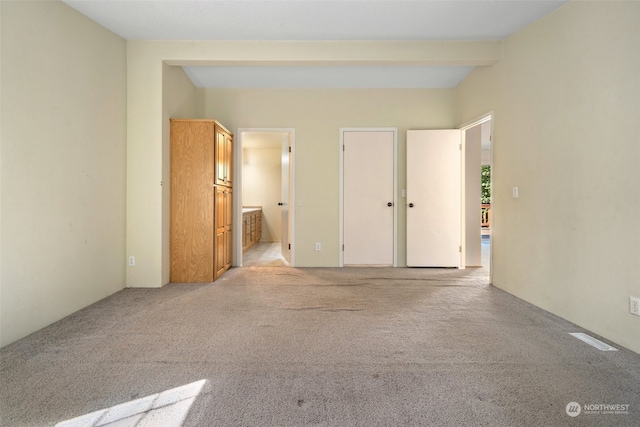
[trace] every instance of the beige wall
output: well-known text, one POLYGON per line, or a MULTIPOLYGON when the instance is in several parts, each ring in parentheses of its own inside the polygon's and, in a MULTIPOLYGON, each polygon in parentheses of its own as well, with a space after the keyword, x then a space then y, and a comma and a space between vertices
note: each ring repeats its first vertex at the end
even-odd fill
POLYGON ((629 314, 629 295, 640 296, 640 270, 636 267, 640 258, 639 194, 640 172, 640 44, 640 2, 572 2, 506 40, 503 61, 495 66, 476 69, 456 88, 458 123, 463 123, 491 110, 495 110, 493 192, 494 285, 635 351, 640 353, 640 317, 629 314), (520 199, 511 198, 512 186, 520 187, 520 199))
MULTIPOLYGON (((371 90, 326 90, 322 89, 294 90, 208 89, 199 92, 204 115, 219 120, 232 130, 239 128, 295 128, 295 240, 294 244, 296 266, 339 266, 339 182, 340 170, 339 131, 341 127, 397 127, 399 147, 398 195, 406 185, 405 155, 406 151, 406 129, 451 128, 454 124, 454 89, 397 90, 393 89, 371 90), (322 251, 315 251, 314 242, 322 242, 322 251)), ((398 211, 398 262, 400 266, 406 265, 406 228, 404 199, 400 199, 398 211)))
POLYGON ((126 42, 60 2, 4 2, 0 3, 2 34, 1 57, 1 158, 1 251, 2 255, 1 282, 0 345, 4 346, 123 288, 125 279, 125 244, 126 42))
MULTIPOLYGON (((198 118, 196 98, 196 89, 182 68, 163 64, 163 81, 162 100, 163 104, 162 115, 162 124, 163 128, 162 137, 162 183, 160 188, 162 195, 162 224, 161 228, 162 236, 161 254, 162 260, 162 283, 168 283, 170 271, 170 237, 169 233, 170 215, 170 118, 198 118)), ((136 267, 128 267, 128 271, 134 271, 136 267)), ((147 248, 148 251, 154 248, 147 248)))
MULTIPOLYGON (((262 242, 281 242, 281 209, 278 205, 282 197, 282 188, 281 184, 282 174, 282 148, 265 148, 254 147, 250 148, 243 148, 242 181, 242 206, 262 206, 262 242)), ((288 139, 288 134, 283 137, 288 139)))

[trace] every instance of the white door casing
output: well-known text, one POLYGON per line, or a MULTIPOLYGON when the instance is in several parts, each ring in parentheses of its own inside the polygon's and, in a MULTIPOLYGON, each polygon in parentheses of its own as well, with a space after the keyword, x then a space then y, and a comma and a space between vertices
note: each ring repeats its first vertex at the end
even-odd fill
POLYGON ((407 132, 407 265, 411 267, 460 267, 461 203, 461 182, 460 131, 452 129, 444 130, 411 130, 407 132))
POLYGON ((289 226, 289 215, 290 193, 289 184, 290 180, 291 134, 287 134, 282 143, 281 172, 281 211, 281 253, 287 262, 291 261, 290 253, 289 226))
MULTIPOLYGON (((492 166, 491 177, 492 182, 495 175, 493 168, 493 132, 494 126, 493 111, 488 112, 479 116, 464 124, 460 127, 462 143, 463 177, 466 172, 464 164, 468 160, 465 155, 466 147, 467 131, 472 128, 477 126, 481 126, 481 148, 483 152, 486 147, 486 138, 488 138, 488 145, 489 153, 488 160, 482 152, 481 154, 482 164, 488 164, 492 166)), ((475 203, 466 194, 466 189, 463 184, 462 189, 463 193, 461 199, 462 206, 461 211, 463 215, 462 224, 467 222, 465 216, 468 216, 467 212, 466 205, 470 203, 475 203)), ((461 229, 462 255, 461 265, 465 266, 470 264, 465 260, 467 241, 466 236, 468 225, 461 229)), ((489 257, 488 261, 489 275, 489 283, 493 283, 493 270, 492 266, 493 258, 493 241, 492 234, 490 234, 489 257)), ((491 229, 495 223, 495 209, 491 210, 491 229)))
MULTIPOLYGON (((296 262, 294 240, 295 242, 295 132, 295 128, 237 128, 236 133, 237 137, 234 141, 233 159, 234 163, 234 195, 233 199, 234 213, 234 224, 242 224, 242 185, 243 179, 242 175, 243 155, 243 141, 245 133, 256 132, 265 132, 288 133, 291 150, 289 157, 289 173, 286 182, 288 185, 288 199, 284 202, 288 203, 287 227, 288 233, 288 239, 291 244, 291 248, 288 252, 289 257, 287 260, 290 266, 294 267, 296 262)), ((242 250, 242 232, 233 232, 233 249, 234 253, 233 262, 233 266, 241 266, 243 257, 242 250)))
POLYGON ((349 130, 342 133, 343 147, 343 240, 344 248, 342 265, 364 265, 391 266, 395 265, 395 159, 395 150, 396 132, 392 130, 349 130))

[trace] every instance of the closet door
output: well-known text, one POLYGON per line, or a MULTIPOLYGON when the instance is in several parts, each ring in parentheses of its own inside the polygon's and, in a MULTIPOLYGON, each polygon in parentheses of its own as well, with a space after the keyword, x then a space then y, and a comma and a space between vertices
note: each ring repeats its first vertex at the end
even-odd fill
POLYGON ((460 130, 416 130, 407 132, 407 265, 411 267, 460 267, 461 184, 460 130))
POLYGON ((394 262, 394 135, 393 131, 344 131, 343 136, 344 147, 343 170, 343 265, 361 265, 392 266, 394 262))

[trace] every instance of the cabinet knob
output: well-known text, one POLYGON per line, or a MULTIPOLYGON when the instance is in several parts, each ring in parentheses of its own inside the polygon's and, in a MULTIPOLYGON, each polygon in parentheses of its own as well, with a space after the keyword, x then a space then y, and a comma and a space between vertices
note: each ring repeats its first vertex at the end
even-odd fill
POLYGON ((278 205, 279 206, 283 206, 284 205, 283 202, 279 202, 278 205))
POLYGON ((388 202, 387 205, 389 207, 393 206, 393 203, 392 202, 388 202))
POLYGON ((414 206, 414 204, 413 203, 409 203, 408 207, 409 205, 409 208, 413 208, 414 206))

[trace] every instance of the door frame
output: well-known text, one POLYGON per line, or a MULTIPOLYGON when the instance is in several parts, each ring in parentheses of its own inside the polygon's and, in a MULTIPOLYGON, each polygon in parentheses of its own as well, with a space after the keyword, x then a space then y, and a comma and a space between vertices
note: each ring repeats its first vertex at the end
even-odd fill
POLYGON ((344 241, 344 149, 344 132, 393 132, 393 267, 397 267, 397 263, 398 219, 398 202, 397 198, 398 170, 398 128, 394 127, 368 127, 364 128, 358 127, 341 127, 339 130, 339 245, 338 249, 339 257, 339 267, 344 267, 344 253, 343 249, 344 241))
POLYGON ((290 176, 289 189, 289 197, 290 203, 288 216, 289 224, 289 239, 291 243, 290 261, 289 264, 293 268, 295 265, 295 199, 295 128, 236 128, 237 142, 234 148, 233 153, 234 169, 236 172, 234 179, 233 217, 235 226, 233 232, 233 266, 242 266, 243 255, 242 250, 242 233, 237 231, 242 223, 242 167, 243 163, 242 136, 243 132, 266 132, 289 133, 291 136, 290 176))
MULTIPOLYGON (((495 141, 494 134, 495 118, 494 111, 492 110, 463 124, 459 128, 461 131, 461 173, 462 171, 461 181, 461 264, 463 269, 466 264, 465 256, 466 252, 466 199, 465 184, 466 136, 466 130, 479 125, 491 119, 491 129, 490 133, 491 137, 490 152, 491 180, 492 201, 491 218, 491 224, 495 224, 495 210, 493 206, 495 198, 493 193, 495 180, 494 175, 494 145, 495 141)), ((493 258, 494 250, 493 229, 490 235, 489 278, 489 283, 493 284, 493 258)))

